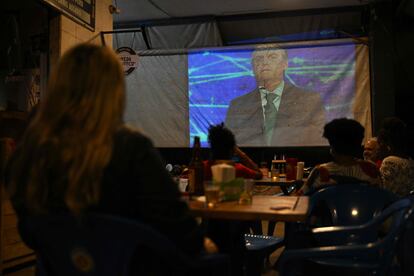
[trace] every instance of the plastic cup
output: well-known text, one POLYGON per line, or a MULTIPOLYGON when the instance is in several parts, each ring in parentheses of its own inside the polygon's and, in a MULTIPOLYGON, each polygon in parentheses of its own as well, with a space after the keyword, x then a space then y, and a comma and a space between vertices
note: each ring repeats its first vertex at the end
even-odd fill
POLYGON ((183 178, 179 178, 178 185, 179 191, 182 192, 182 193, 187 191, 188 181, 188 179, 183 178))

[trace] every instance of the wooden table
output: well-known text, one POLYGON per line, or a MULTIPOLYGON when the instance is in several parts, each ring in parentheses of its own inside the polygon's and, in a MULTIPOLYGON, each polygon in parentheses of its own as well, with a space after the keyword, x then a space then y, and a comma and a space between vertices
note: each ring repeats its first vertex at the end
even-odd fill
POLYGON ((297 181, 295 180, 287 180, 281 181, 278 179, 279 180, 275 180, 272 178, 265 178, 258 180, 254 180, 255 185, 258 186, 276 186, 280 187, 284 194, 286 195, 290 194, 291 190, 295 189, 294 188, 294 186, 297 181))
POLYGON ((277 186, 288 186, 294 184, 295 180, 285 180, 281 181, 278 179, 279 180, 275 180, 272 178, 261 178, 263 179, 255 180, 254 181, 255 185, 260 185, 277 186))
POLYGON ((189 206, 192 213, 197 217, 233 220, 257 220, 280 221, 305 221, 309 205, 309 197, 300 196, 302 197, 290 196, 277 197, 271 196, 254 196, 252 205, 239 205, 237 201, 221 202, 214 208, 207 208, 204 202, 193 200, 189 202, 189 206), (272 210, 271 207, 284 208, 277 210, 272 210))

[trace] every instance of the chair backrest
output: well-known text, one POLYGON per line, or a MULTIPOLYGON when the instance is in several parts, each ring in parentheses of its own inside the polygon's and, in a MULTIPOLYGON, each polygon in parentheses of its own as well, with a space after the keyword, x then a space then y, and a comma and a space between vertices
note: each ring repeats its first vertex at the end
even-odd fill
MULTIPOLYGON (((398 261, 401 267, 399 275, 409 276, 414 275, 414 208, 407 213, 406 217, 405 226, 401 234, 400 239, 398 246, 398 261)), ((414 204, 414 193, 410 193, 410 196, 408 196, 414 204)))
POLYGON ((41 275, 58 275, 63 276, 90 275, 109 276, 118 275, 122 276, 131 275, 131 263, 133 260, 135 266, 145 267, 146 263, 141 263, 133 258, 139 249, 141 255, 153 254, 161 263, 172 271, 184 271, 192 268, 196 261, 183 253, 166 237, 149 226, 138 222, 112 216, 95 214, 83 216, 79 219, 68 215, 54 215, 29 217, 21 221, 20 227, 37 253, 40 264, 41 275))
MULTIPOLYGON (((396 247, 408 221, 414 217, 413 200, 409 198, 405 198, 396 201, 385 209, 377 216, 364 224, 352 226, 343 226, 327 227, 312 229, 315 235, 322 235, 331 240, 335 245, 324 244, 323 247, 317 247, 301 249, 286 250, 279 260, 279 269, 280 275, 292 275, 292 268, 299 263, 294 261, 302 260, 306 259, 318 264, 327 266, 332 270, 345 273, 349 275, 359 272, 369 275, 396 275, 393 270, 396 253, 396 247), (339 244, 335 243, 341 236, 352 237, 352 242, 346 242, 339 244), (352 273, 348 270, 353 269, 352 273)), ((357 275, 362 275, 362 273, 357 273, 357 275)))
POLYGON ((387 232, 383 237, 379 237, 375 243, 365 245, 376 253, 379 266, 376 275, 396 275, 393 270, 393 262, 397 254, 397 245, 405 229, 408 222, 413 219, 414 213, 412 198, 405 198, 399 200, 388 207, 378 216, 370 222, 366 224, 367 232, 368 234, 370 227, 379 229, 388 226, 387 232), (391 218, 393 218, 389 224, 385 222, 391 218))
POLYGON ((313 193, 310 198, 310 205, 309 214, 322 217, 319 221, 321 221, 323 226, 333 225, 334 226, 359 225, 369 221, 378 214, 386 207, 398 199, 394 194, 386 190, 363 183, 349 183, 343 184, 331 185, 323 187, 313 193))

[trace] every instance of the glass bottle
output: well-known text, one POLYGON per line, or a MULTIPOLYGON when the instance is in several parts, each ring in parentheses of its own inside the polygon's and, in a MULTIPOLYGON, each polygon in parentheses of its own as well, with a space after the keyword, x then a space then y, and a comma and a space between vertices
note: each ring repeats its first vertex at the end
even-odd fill
POLYGON ((192 157, 191 161, 189 165, 189 176, 188 181, 189 179, 188 185, 190 194, 199 195, 203 195, 204 193, 203 181, 204 175, 203 176, 204 169, 201 154, 201 150, 200 137, 195 135, 194 139, 192 157))

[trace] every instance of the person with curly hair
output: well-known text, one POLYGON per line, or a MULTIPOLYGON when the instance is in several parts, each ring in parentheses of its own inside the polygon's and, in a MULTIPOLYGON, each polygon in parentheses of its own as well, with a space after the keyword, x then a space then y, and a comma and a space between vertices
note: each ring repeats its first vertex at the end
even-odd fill
POLYGON ((375 185, 379 185, 380 181, 379 172, 374 163, 360 159, 359 157, 362 149, 361 145, 364 137, 364 127, 358 122, 352 119, 342 118, 333 120, 324 126, 323 136, 328 140, 333 161, 318 165, 313 169, 307 181, 299 192, 301 194, 306 193, 323 185, 336 184, 339 182, 362 181, 375 185))
MULTIPOLYGON (((210 159, 203 162, 204 164, 204 176, 205 180, 211 180, 212 177, 211 166, 215 164, 224 163, 234 165, 237 177, 249 179, 258 179, 262 178, 262 174, 257 165, 242 151, 236 145, 236 141, 233 133, 221 123, 221 124, 210 126, 208 130, 208 139, 210 146, 210 159), (233 162, 232 157, 238 157, 241 162, 233 162)), ((230 254, 234 268, 235 274, 241 274, 241 263, 243 263, 243 257, 245 246, 244 233, 250 233, 250 228, 256 234, 262 234, 262 228, 261 221, 228 221, 211 219, 208 223, 207 233, 219 247, 221 251, 225 252, 230 254)))
POLYGON ((250 159, 248 155, 246 154, 236 146, 236 141, 233 133, 222 124, 214 125, 210 126, 208 132, 208 140, 210 145, 211 159, 204 161, 204 173, 205 179, 210 180, 212 176, 211 166, 218 163, 229 163, 235 167, 236 173, 236 177, 256 179, 262 178, 262 174, 257 165, 254 161, 250 159), (238 157, 241 162, 235 162, 231 161, 233 156, 238 157))

